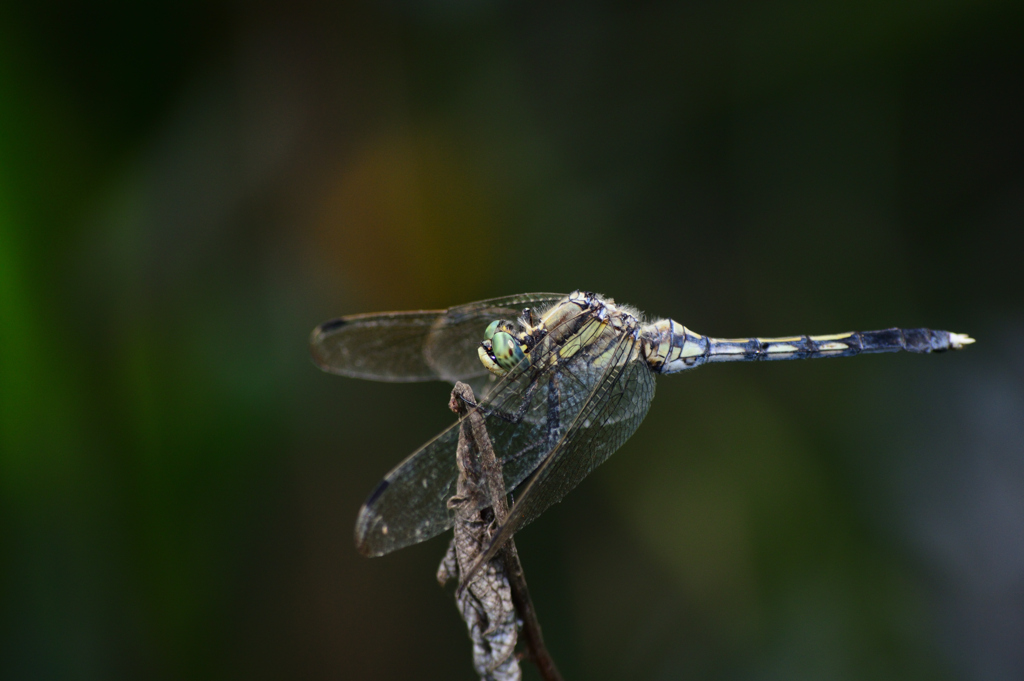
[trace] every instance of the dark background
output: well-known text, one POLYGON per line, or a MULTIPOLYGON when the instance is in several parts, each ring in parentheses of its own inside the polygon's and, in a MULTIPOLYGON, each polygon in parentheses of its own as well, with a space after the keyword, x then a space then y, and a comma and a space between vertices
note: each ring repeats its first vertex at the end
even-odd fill
POLYGON ((433 582, 444 539, 371 560, 354 552, 351 529, 360 504, 386 470, 451 421, 444 384, 382 385, 322 375, 307 358, 307 335, 314 325, 339 314, 450 305, 524 291, 595 290, 714 336, 773 335, 923 326, 969 333, 979 341, 964 353, 719 366, 661 379, 650 414, 634 438, 560 504, 519 535, 520 550, 550 647, 568 679, 1018 679, 1024 677, 1024 239, 1024 4, 1017 2, 529 3, 451 1, 368 3, 36 3, 0 9, 0 676, 12 679, 473 679, 468 641, 448 592, 433 582))

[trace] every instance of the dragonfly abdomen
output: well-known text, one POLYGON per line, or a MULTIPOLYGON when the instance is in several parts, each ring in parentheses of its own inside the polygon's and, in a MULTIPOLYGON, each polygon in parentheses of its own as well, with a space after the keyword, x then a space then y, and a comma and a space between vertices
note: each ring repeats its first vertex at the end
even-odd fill
POLYGON ((647 359, 653 370, 662 373, 673 373, 711 362, 800 359, 853 356, 858 354, 905 351, 919 353, 941 352, 962 347, 975 341, 966 335, 937 330, 892 328, 883 330, 845 333, 816 336, 803 335, 791 337, 723 339, 702 336, 671 320, 661 320, 644 328, 644 336, 647 342, 647 359))

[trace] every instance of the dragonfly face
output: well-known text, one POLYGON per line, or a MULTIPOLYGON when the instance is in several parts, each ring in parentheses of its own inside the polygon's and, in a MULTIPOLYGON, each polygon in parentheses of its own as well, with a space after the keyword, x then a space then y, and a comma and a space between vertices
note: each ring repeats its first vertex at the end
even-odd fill
MULTIPOLYGON (((637 311, 596 294, 577 291, 571 294, 529 294, 493 299, 441 310, 356 315, 327 322, 314 330, 310 340, 313 358, 324 370, 348 376, 388 381, 448 380, 472 384, 509 491, 520 486, 506 522, 496 533, 486 554, 493 554, 513 533, 559 500, 630 437, 643 419, 654 395, 654 376, 721 361, 762 360, 828 357, 901 350, 922 353, 958 349, 974 341, 965 335, 926 329, 888 329, 883 331, 777 338, 718 339, 702 336, 667 318, 646 324, 637 311)), ((452 526, 447 501, 454 494, 457 474, 455 454, 459 427, 457 422, 421 447, 388 473, 361 509, 356 526, 356 545, 366 555, 380 555, 429 538, 452 526)))
POLYGON ((498 377, 504 376, 526 358, 524 349, 513 335, 515 329, 511 322, 503 320, 494 320, 487 328, 484 334, 484 338, 478 351, 478 356, 485 367, 498 377))

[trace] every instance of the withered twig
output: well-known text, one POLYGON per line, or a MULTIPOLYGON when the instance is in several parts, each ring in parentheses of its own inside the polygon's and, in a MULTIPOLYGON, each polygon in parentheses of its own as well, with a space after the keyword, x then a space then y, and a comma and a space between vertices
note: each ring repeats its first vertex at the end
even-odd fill
MULTIPOLYGON (((460 474, 457 494, 449 503, 456 511, 456 536, 438 574, 439 581, 447 581, 457 561, 461 571, 469 567, 486 547, 492 531, 504 523, 508 515, 507 497, 500 463, 495 455, 483 417, 478 410, 467 410, 466 403, 476 404, 471 386, 458 382, 451 393, 450 408, 462 417, 458 448, 460 474), (460 516, 473 519, 476 533, 472 542, 462 541, 463 547, 470 543, 476 552, 460 550, 460 516), (491 520, 485 532, 480 532, 479 525, 484 518, 491 520)), ((505 583, 522 625, 528 657, 537 667, 544 681, 563 681, 544 643, 540 626, 528 589, 523 570, 514 541, 510 539, 500 552, 501 560, 492 562, 478 572, 472 583, 459 590, 465 595, 482 591, 485 595, 495 593, 495 579, 504 580, 497 590, 504 592, 505 583), (501 568, 495 568, 494 563, 500 563, 501 568)), ((463 614, 472 632, 473 624, 463 610, 463 614)), ((506 639, 500 639, 500 645, 507 645, 506 639)), ((474 638, 475 653, 479 646, 474 638)))
MULTIPOLYGON (((448 500, 447 507, 454 512, 452 541, 436 576, 442 585, 453 578, 461 582, 455 594, 457 606, 466 624, 473 647, 473 665, 482 681, 521 681, 521 669, 515 651, 518 635, 517 616, 505 565, 500 556, 483 563, 473 573, 472 579, 464 581, 469 566, 478 563, 480 555, 491 542, 495 518, 483 464, 469 421, 461 423, 456 456, 458 475, 455 494, 448 500)), ((452 407, 460 401, 452 396, 452 407)))

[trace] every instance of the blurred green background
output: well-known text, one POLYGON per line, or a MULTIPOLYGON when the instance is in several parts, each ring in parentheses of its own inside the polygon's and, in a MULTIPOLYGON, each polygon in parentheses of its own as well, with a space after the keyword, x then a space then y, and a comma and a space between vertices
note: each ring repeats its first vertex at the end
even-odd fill
POLYGON ((451 305, 514 292, 590 289, 719 337, 925 326, 971 333, 979 342, 964 353, 712 367, 661 379, 650 414, 635 437, 573 493, 518 536, 520 551, 551 650, 568 679, 1018 679, 1024 677, 1024 269, 1024 4, 1017 2, 519 3, 505 2, 5 3, 0 11, 0 677, 14 679, 473 679, 468 641, 450 595, 433 581, 446 541, 436 540, 375 560, 353 549, 352 528, 358 507, 385 471, 451 421, 445 384, 381 385, 323 375, 308 361, 307 334, 318 323, 340 314, 451 305))

